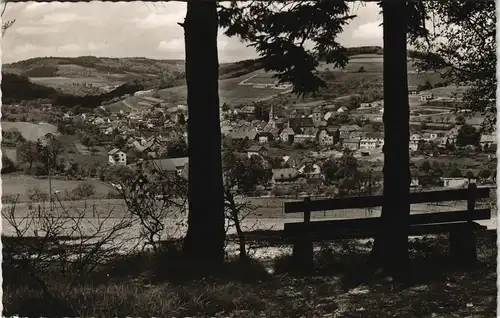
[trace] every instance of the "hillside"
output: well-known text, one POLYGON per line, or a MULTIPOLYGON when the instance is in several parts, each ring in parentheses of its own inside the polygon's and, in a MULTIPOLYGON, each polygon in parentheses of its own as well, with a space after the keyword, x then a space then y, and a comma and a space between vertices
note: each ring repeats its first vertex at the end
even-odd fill
MULTIPOLYGON (((307 97, 307 101, 318 99, 327 100, 332 100, 342 96, 347 96, 360 93, 377 95, 376 91, 382 92, 383 72, 383 57, 378 54, 368 54, 364 53, 350 56, 349 62, 345 69, 337 69, 332 65, 322 63, 318 68, 319 72, 328 85, 327 89, 322 89, 315 98, 307 97), (363 67, 363 72, 358 71, 363 67)), ((227 79, 222 75, 219 84, 219 92, 221 103, 226 103, 232 106, 236 106, 264 100, 268 100, 279 95, 285 94, 291 90, 275 87, 276 79, 273 74, 262 69, 258 69, 249 73, 245 72, 251 70, 256 66, 247 62, 244 75, 227 79)), ((110 111, 114 112, 122 110, 127 111, 150 107, 154 105, 147 98, 155 97, 172 104, 186 104, 187 90, 185 84, 173 87, 162 89, 156 93, 152 92, 146 92, 141 96, 133 96, 106 106, 110 111)), ((411 87, 425 84, 427 82, 434 85, 444 82, 438 73, 429 72, 420 74, 413 65, 413 61, 408 61, 408 83, 411 87)), ((221 65, 221 69, 229 70, 235 66, 229 65, 221 65)), ((237 70, 229 73, 237 76, 237 70)), ((297 97, 290 96, 290 101, 297 97)))
MULTIPOLYGON (((146 98, 155 97, 170 103, 185 103, 186 91, 184 76, 184 60, 159 60, 144 58, 112 58, 85 56, 75 58, 53 57, 35 58, 4 65, 2 72, 3 76, 2 87, 4 102, 45 98, 52 100, 53 104, 71 107, 80 105, 90 109, 105 104, 110 111, 129 110, 136 108, 147 107, 152 103, 141 97, 133 96, 120 100, 127 94, 132 95, 136 92, 162 88, 159 92, 144 93, 146 98)), ((276 79, 272 77, 272 73, 265 73, 261 59, 256 59, 229 63, 220 63, 220 94, 221 102, 237 105, 271 98, 289 91, 288 87, 275 88, 276 79)), ((350 59, 346 69, 336 69, 331 65, 321 64, 318 69, 325 77, 330 86, 334 88, 340 85, 342 90, 333 92, 328 89, 323 91, 323 97, 329 99, 351 93, 343 90, 369 86, 378 86, 382 81, 383 61, 382 57, 383 51, 381 47, 356 47, 347 49, 350 59)), ((443 81, 437 73, 418 73, 414 68, 412 62, 408 62, 409 85, 423 84, 428 81, 434 85, 443 81)), ((412 53, 410 56, 420 57, 412 53)))

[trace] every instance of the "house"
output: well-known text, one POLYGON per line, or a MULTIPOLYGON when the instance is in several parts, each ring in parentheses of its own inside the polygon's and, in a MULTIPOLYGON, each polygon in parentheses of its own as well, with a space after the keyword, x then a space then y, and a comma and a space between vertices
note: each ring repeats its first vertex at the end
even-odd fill
POLYGON ((423 140, 421 135, 419 134, 412 134, 410 137, 409 143, 409 147, 411 151, 417 151, 420 143, 423 140))
POLYGON ((358 139, 346 139, 342 141, 342 143, 343 147, 353 151, 358 150, 360 147, 360 140, 358 139))
POLYGON ((300 155, 294 154, 289 155, 291 156, 284 156, 283 159, 284 164, 288 166, 289 167, 296 168, 302 161, 303 163, 303 159, 300 155))
POLYGON ((464 175, 461 170, 456 169, 458 170, 449 170, 444 172, 442 177, 441 178, 442 181, 444 186, 450 188, 462 188, 466 187, 471 183, 476 183, 477 178, 477 174, 472 173, 469 179, 468 172, 464 175))
POLYGON ((313 122, 321 122, 323 119, 323 115, 322 111, 320 107, 317 107, 313 109, 312 114, 312 118, 313 122))
POLYGON ((315 127, 314 123, 311 117, 300 117, 298 118, 290 118, 289 121, 289 127, 292 128, 295 133, 298 134, 300 133, 305 134, 310 130, 313 129, 314 131, 315 127))
POLYGON ((250 158, 255 155, 262 157, 266 157, 268 153, 268 152, 267 148, 261 145, 251 145, 247 150, 247 157, 250 158))
POLYGON ((384 144, 384 138, 383 138, 381 133, 368 133, 363 136, 360 140, 360 149, 367 150, 373 150, 378 148, 382 148, 384 144))
POLYGON ((334 115, 335 114, 331 111, 329 111, 323 116, 325 117, 323 117, 325 121, 328 121, 328 119, 332 118, 334 115))
POLYGON ((412 170, 410 171, 411 175, 411 180, 410 187, 414 187, 412 188, 419 187, 420 185, 420 179, 423 175, 423 173, 421 171, 417 170, 412 170))
POLYGON ((453 145, 456 143, 456 140, 458 136, 458 132, 459 128, 455 127, 450 130, 446 132, 445 137, 447 138, 447 142, 453 145))
POLYGON ((307 141, 311 141, 315 140, 315 135, 309 134, 297 134, 293 136, 295 137, 294 138, 293 143, 303 143, 307 141))
POLYGON ((292 143, 294 142, 294 137, 295 133, 293 129, 291 128, 284 128, 279 135, 279 137, 283 142, 292 143))
POLYGON ((177 158, 157 159, 145 161, 144 165, 151 174, 156 171, 158 172, 174 174, 181 176, 185 171, 187 164, 188 166, 189 158, 187 157, 180 157, 182 158, 177 158))
POLYGON ((421 92, 420 95, 420 101, 424 101, 423 102, 431 100, 434 98, 432 93, 426 92, 421 92))
POLYGON ((302 162, 299 166, 298 170, 301 175, 308 179, 319 179, 323 178, 323 174, 321 172, 321 167, 314 161, 316 160, 307 159, 306 160, 302 162))
POLYGON ((496 144, 496 135, 490 134, 482 134, 480 138, 480 144, 483 149, 488 148, 493 144, 496 144))
POLYGON ((119 164, 126 165, 127 163, 127 158, 126 153, 116 148, 113 148, 112 150, 108 152, 108 162, 111 164, 119 164))
POLYGON ((261 133, 257 133, 256 137, 258 142, 262 144, 268 143, 269 142, 275 139, 272 133, 268 132, 259 132, 261 133))
POLYGON ((418 150, 419 146, 419 142, 415 143, 410 142, 409 145, 409 150, 410 152, 414 152, 418 150))
POLYGON ((255 140, 255 139, 257 135, 257 130, 256 128, 246 127, 242 127, 235 129, 229 133, 228 137, 232 142, 234 144, 238 143, 246 139, 251 140, 255 140))
POLYGON ((374 107, 374 104, 372 103, 360 103, 359 111, 360 110, 373 108, 371 107, 374 107))
POLYGON ((242 107, 239 112, 239 113, 244 114, 253 115, 255 111, 255 106, 248 105, 243 107, 242 107))
POLYGON ((330 134, 328 130, 323 128, 324 129, 320 129, 317 138, 319 145, 323 146, 327 146, 335 144, 334 143, 334 136, 331 134, 330 134))
POLYGON ((337 109, 337 113, 343 113, 348 111, 348 108, 344 106, 341 107, 337 109))
POLYGON ((294 168, 283 168, 279 169, 272 169, 272 179, 271 181, 273 185, 284 184, 288 184, 293 183, 297 180, 299 176, 299 172, 294 168))
POLYGON ((342 125, 339 129, 341 138, 345 138, 345 136, 353 132, 361 130, 359 129, 361 128, 357 125, 342 125))

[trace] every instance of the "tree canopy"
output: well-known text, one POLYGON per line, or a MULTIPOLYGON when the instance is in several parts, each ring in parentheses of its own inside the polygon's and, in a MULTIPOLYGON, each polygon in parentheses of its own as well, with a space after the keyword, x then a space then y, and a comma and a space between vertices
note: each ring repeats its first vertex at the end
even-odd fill
POLYGON ((458 107, 482 113, 486 116, 483 125, 485 130, 490 131, 494 129, 496 120, 496 32, 496 14, 494 1, 466 1, 447 0, 443 1, 425 1, 425 19, 432 21, 432 29, 427 32, 425 36, 419 38, 414 41, 415 46, 420 50, 426 53, 418 65, 422 70, 440 70, 444 79, 453 84, 467 87, 465 91, 460 94, 456 93, 457 97, 462 97, 464 102, 458 107))

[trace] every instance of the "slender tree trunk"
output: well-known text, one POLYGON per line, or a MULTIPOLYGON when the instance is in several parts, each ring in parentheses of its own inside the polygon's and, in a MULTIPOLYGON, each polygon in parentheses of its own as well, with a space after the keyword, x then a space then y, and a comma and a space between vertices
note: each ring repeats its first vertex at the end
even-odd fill
POLYGON ((381 266, 386 273, 395 277, 404 275, 408 264, 408 232, 410 208, 409 197, 409 188, 411 180, 409 166, 409 104, 408 100, 406 36, 407 28, 407 11, 405 1, 394 1, 386 0, 383 5, 384 63, 384 113, 383 117, 384 125, 384 183, 383 202, 380 233, 375 241, 370 261, 372 269, 381 266))
POLYGON ((204 264, 209 263, 222 263, 224 259, 224 243, 225 239, 224 218, 224 202, 221 160, 221 138, 219 117, 218 75, 219 69, 217 47, 218 18, 215 2, 189 2, 187 6, 187 13, 184 25, 186 53, 186 76, 188 95, 188 102, 189 182, 188 191, 189 203, 188 230, 184 242, 183 248, 185 255, 204 264))

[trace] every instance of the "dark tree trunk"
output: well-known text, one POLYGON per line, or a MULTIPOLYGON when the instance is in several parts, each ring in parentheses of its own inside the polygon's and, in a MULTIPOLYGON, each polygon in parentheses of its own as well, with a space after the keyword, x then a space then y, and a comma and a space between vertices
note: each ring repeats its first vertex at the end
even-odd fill
POLYGON ((187 13, 184 25, 186 56, 186 75, 188 98, 189 185, 188 190, 189 203, 188 230, 184 241, 183 250, 186 256, 204 264, 209 263, 221 264, 224 260, 224 244, 225 238, 224 215, 224 202, 221 160, 221 138, 219 116, 218 76, 219 69, 217 47, 218 16, 215 2, 189 2, 187 6, 187 13))
POLYGON ((370 261, 372 269, 382 267, 386 273, 394 277, 404 275, 408 264, 408 232, 410 208, 409 197, 410 186, 409 153, 409 115, 406 36, 407 28, 407 11, 405 1, 388 1, 383 1, 384 69, 384 113, 383 117, 384 127, 384 190, 383 194, 384 198, 381 217, 382 225, 378 236, 375 241, 370 261))

